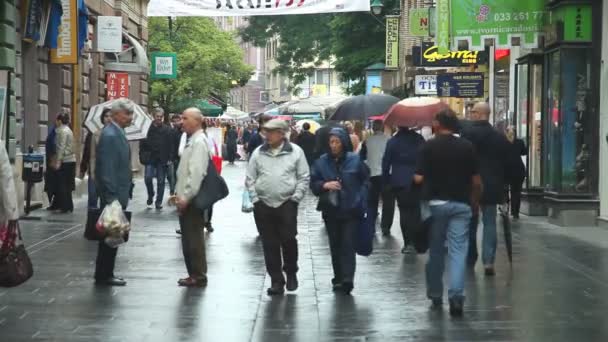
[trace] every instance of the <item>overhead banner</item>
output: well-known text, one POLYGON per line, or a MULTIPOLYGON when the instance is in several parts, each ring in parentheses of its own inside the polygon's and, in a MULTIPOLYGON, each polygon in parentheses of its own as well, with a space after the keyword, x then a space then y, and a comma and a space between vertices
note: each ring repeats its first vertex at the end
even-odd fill
POLYGON ((546 0, 453 0, 451 4, 451 34, 453 46, 457 46, 458 41, 466 40, 469 44, 469 48, 475 50, 484 50, 484 39, 494 39, 498 48, 511 48, 511 38, 520 37, 520 45, 526 48, 538 48, 538 37, 542 33, 546 13, 545 8, 546 0))
POLYGON ((475 98, 482 98, 484 95, 484 74, 472 72, 470 73, 449 73, 437 75, 437 95, 440 97, 475 98))
POLYGON ((386 18, 386 48, 385 69, 399 69, 399 24, 400 18, 391 16, 386 18))
POLYGON ((437 5, 436 14, 437 18, 435 39, 438 49, 440 53, 445 53, 449 51, 450 45, 450 7, 456 7, 450 5, 450 0, 437 0, 437 5))
POLYGON ((58 47, 51 49, 51 63, 56 64, 78 64, 78 9, 77 0, 61 0, 62 9, 61 22, 57 38, 57 46, 58 47))
POLYGON ((148 16, 160 16, 164 17, 171 16, 206 16, 210 17, 243 16, 280 15, 305 14, 344 12, 370 11, 370 0, 151 0, 148 6, 148 16))

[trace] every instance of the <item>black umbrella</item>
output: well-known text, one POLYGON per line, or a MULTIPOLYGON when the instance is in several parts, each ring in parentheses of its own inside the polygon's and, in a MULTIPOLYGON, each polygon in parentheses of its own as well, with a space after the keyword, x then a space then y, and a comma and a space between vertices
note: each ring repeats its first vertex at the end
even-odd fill
POLYGON ((360 95, 348 98, 339 103, 333 115, 328 119, 337 121, 356 120, 365 121, 368 117, 385 114, 394 104, 400 101, 400 99, 391 95, 377 94, 372 94, 368 95, 360 95))
POLYGON ((504 209, 500 208, 500 213, 505 241, 506 248, 509 261, 512 265, 512 237, 511 224, 508 212, 509 212, 508 209, 504 209))

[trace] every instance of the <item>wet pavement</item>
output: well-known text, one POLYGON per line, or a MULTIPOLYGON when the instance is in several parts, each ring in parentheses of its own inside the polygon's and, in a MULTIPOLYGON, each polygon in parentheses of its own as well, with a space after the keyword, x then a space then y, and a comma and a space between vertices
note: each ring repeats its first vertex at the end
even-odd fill
POLYGON ((185 274, 180 241, 175 232, 178 220, 172 209, 166 208, 161 212, 146 209, 144 182, 137 183, 136 198, 130 208, 134 213, 132 239, 119 250, 116 271, 128 281, 128 286, 121 288, 96 287, 92 280, 97 244, 83 239, 84 201, 79 201, 79 210, 70 215, 48 215, 40 210, 41 221, 22 221, 24 237, 35 267, 35 276, 20 288, 0 289, 0 342, 33 341, 222 341, 304 341, 608 341, 608 327, 605 323, 608 310, 608 232, 597 228, 575 227, 564 229, 545 224, 543 220, 524 218, 514 228, 514 267, 510 269, 503 244, 499 246, 496 278, 484 278, 480 266, 467 277, 464 319, 451 319, 445 306, 443 313, 431 312, 425 296, 424 271, 425 256, 401 255, 401 238, 397 225, 393 225, 393 237, 385 238, 377 234, 374 254, 367 258, 359 257, 353 296, 333 294, 330 283, 332 273, 327 239, 312 196, 301 205, 299 219, 300 267, 300 288, 292 294, 271 298, 264 293, 270 281, 265 273, 263 257, 252 215, 240 212, 244 165, 223 168, 231 191, 230 196, 215 207, 213 223, 217 231, 207 235, 207 249, 209 285, 203 289, 178 288, 176 281, 185 274))

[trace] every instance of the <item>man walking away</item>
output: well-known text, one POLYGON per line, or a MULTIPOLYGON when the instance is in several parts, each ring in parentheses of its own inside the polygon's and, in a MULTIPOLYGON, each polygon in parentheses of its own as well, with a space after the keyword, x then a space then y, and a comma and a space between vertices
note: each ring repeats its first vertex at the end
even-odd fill
POLYGON ((297 139, 297 144, 303 149, 307 161, 310 167, 314 161, 315 136, 310 131, 311 125, 306 121, 302 126, 302 130, 297 139))
POLYGON ((374 215, 372 219, 374 226, 377 218, 379 201, 382 197, 382 220, 381 225, 382 231, 385 236, 390 234, 390 229, 392 224, 394 213, 394 206, 395 198, 389 189, 387 183, 383 181, 382 170, 382 163, 385 153, 387 144, 390 138, 383 133, 384 127, 382 120, 375 120, 372 124, 373 134, 362 145, 360 156, 361 160, 365 161, 370 169, 370 179, 371 185, 368 197, 368 214, 374 215))
MULTIPOLYGON (((396 135, 388 141, 383 160, 383 178, 390 187, 398 203, 400 215, 400 224, 404 242, 402 253, 407 253, 411 238, 410 234, 418 227, 416 227, 420 222, 420 196, 418 187, 413 186, 413 177, 416 167, 420 147, 425 143, 424 138, 416 132, 406 127, 400 127, 396 135)), ((383 218, 384 225, 383 228, 383 234, 390 234, 390 224, 393 222, 385 222, 383 218)), ((389 214, 392 219, 392 211, 389 214)))
POLYGON ((288 291, 293 291, 297 289, 298 285, 296 274, 298 270, 297 217, 299 203, 304 197, 309 185, 309 168, 304 153, 300 147, 287 141, 286 134, 289 128, 285 121, 274 119, 264 125, 266 143, 254 151, 247 168, 246 185, 251 195, 254 206, 254 218, 262 239, 265 260, 267 271, 271 278, 272 286, 267 290, 268 295, 280 295, 284 293, 285 284, 288 291), (283 274, 284 270, 287 276, 287 282, 283 274))
POLYGON ((171 196, 175 195, 176 179, 177 176, 176 173, 179 163, 180 156, 179 153, 179 147, 182 134, 182 120, 180 114, 174 114, 171 119, 171 154, 170 161, 168 165, 167 174, 167 179, 169 183, 170 193, 171 196))
POLYGON ((201 211, 194 206, 193 201, 199 190, 202 182, 206 174, 209 161, 209 151, 203 129, 203 116, 198 108, 190 108, 185 110, 182 117, 183 121, 183 130, 189 136, 179 164, 176 191, 176 205, 180 216, 179 221, 182 234, 182 244, 184 259, 189 276, 178 281, 179 286, 192 287, 201 287, 207 285, 207 266, 203 232, 204 220, 201 211))
MULTIPOLYGON (((101 200, 101 208, 117 200, 125 211, 127 209, 132 181, 130 150, 124 129, 130 126, 133 118, 134 103, 126 99, 119 99, 112 104, 112 122, 104 127, 97 145, 95 175, 96 188, 101 200)), ((99 242, 95 274, 96 283, 102 285, 123 286, 127 283, 121 278, 115 277, 114 271, 117 249, 107 246, 103 238, 99 242)))
MULTIPOLYGON (((497 212, 497 205, 504 203, 505 182, 510 162, 510 148, 508 140, 489 123, 490 107, 487 103, 481 102, 474 105, 470 112, 472 121, 465 126, 462 131, 462 137, 467 139, 473 144, 480 159, 480 172, 483 185, 483 192, 481 200, 481 209, 483 225, 482 260, 486 275, 491 276, 495 275, 494 265, 497 242, 497 230, 496 226, 497 212)), ((478 257, 477 246, 477 237, 478 217, 476 214, 471 221, 468 260, 469 266, 474 266, 478 257)))
POLYGON ((455 136, 459 124, 455 113, 448 109, 438 113, 433 122, 435 137, 422 146, 414 182, 423 185, 423 199, 429 202, 432 217, 429 258, 426 266, 427 294, 434 309, 440 309, 442 305, 443 289, 443 280, 446 237, 448 246, 449 280, 448 296, 451 316, 459 316, 463 314, 465 272, 466 268, 466 256, 468 245, 468 226, 473 212, 477 211, 481 187, 481 181, 479 173, 479 162, 472 144, 466 140, 455 136))
POLYGON ((167 165, 170 160, 172 153, 173 136, 171 130, 163 123, 164 117, 164 112, 162 108, 155 108, 153 111, 154 120, 148 131, 147 137, 140 145, 140 160, 145 166, 145 182, 148 194, 147 205, 150 206, 154 203, 154 188, 153 179, 156 178, 157 182, 157 189, 155 206, 158 210, 162 209, 163 198, 165 187, 165 181, 167 170, 167 165))

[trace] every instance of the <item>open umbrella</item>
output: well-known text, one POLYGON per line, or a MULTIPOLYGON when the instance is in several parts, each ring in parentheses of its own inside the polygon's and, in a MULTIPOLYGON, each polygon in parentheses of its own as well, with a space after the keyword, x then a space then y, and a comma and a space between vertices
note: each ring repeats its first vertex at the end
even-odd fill
POLYGON ((413 127, 430 126, 436 114, 442 110, 448 108, 447 104, 443 103, 440 99, 431 97, 412 97, 401 101, 394 105, 388 112, 385 117, 385 123, 388 125, 404 127, 413 127))
POLYGON ((339 103, 334 113, 329 118, 329 120, 339 121, 356 120, 364 121, 369 117, 386 113, 393 105, 400 101, 398 98, 390 95, 380 94, 370 94, 368 95, 360 95, 348 98, 339 103))
MULTIPOLYGON (((152 121, 150 117, 140 106, 135 104, 134 114, 132 124, 125 129, 126 135, 128 140, 138 140, 145 139, 152 121)), ((84 125, 92 134, 103 128, 103 125, 100 119, 102 113, 105 108, 111 108, 111 107, 115 100, 111 100, 91 107, 84 121, 84 125)))
POLYGON ((228 106, 226 110, 222 115, 218 117, 219 119, 230 120, 241 121, 245 120, 249 120, 250 118, 249 114, 231 106, 228 106))
POLYGON ((300 120, 296 122, 296 126, 300 132, 302 129, 302 125, 303 127, 304 123, 308 123, 310 126, 310 132, 314 134, 321 126, 319 123, 313 120, 306 119, 304 120, 300 120))

